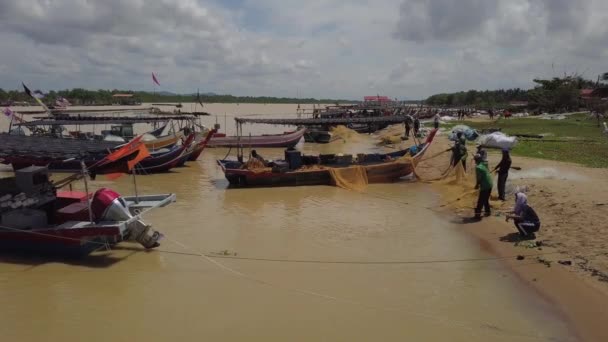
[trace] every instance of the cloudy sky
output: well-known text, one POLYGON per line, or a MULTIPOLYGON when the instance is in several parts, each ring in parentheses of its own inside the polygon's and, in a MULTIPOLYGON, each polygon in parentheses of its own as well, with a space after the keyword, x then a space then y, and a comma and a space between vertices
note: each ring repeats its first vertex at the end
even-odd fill
POLYGON ((178 92, 197 91, 251 95, 321 97, 358 99, 364 95, 384 94, 402 99, 420 99, 438 92, 530 86, 533 77, 548 77, 577 72, 591 79, 608 70, 608 1, 602 0, 309 0, 134 0, 0 0, 0 88, 16 89, 22 81, 34 88, 57 89, 76 87, 152 90, 151 71, 158 75, 162 90, 178 92))

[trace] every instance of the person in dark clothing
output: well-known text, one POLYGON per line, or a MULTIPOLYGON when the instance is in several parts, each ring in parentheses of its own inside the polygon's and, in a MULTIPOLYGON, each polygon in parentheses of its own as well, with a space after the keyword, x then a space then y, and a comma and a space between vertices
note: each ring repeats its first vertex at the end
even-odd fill
POLYGON ((252 150, 251 153, 251 157, 260 161, 262 164, 266 165, 267 162, 266 161, 260 154, 258 154, 256 150, 252 150))
POLYGON ((486 162, 487 162, 487 152, 483 147, 482 145, 478 144, 477 146, 477 150, 476 154, 480 155, 483 161, 486 162))
POLYGON ((437 114, 435 114, 434 119, 434 128, 437 129, 439 128, 440 122, 440 116, 437 112, 437 114))
POLYGON ((513 211, 507 214, 506 219, 507 223, 512 218, 516 227, 521 237, 525 239, 536 239, 535 233, 540 229, 540 220, 534 209, 527 204, 527 196, 522 192, 515 193, 515 199, 516 203, 513 211))
POLYGON ((484 163, 480 155, 475 155, 476 169, 476 181, 477 179, 476 189, 480 189, 479 190, 477 205, 475 209, 475 219, 481 219, 481 212, 483 208, 486 216, 491 216, 491 208, 489 202, 490 197, 493 185, 492 177, 487 167, 486 163, 484 163))
POLYGON ((493 171, 498 173, 498 185, 497 183, 499 198, 502 202, 506 200, 505 193, 506 182, 508 177, 509 171, 511 167, 512 163, 511 157, 508 149, 502 149, 502 158, 498 165, 497 165, 493 171))
POLYGON ((408 140, 410 135, 411 127, 411 122, 412 120, 410 116, 408 114, 404 122, 405 128, 405 140, 408 140))
POLYGON ((465 145, 464 145, 459 141, 461 140, 457 140, 452 147, 446 150, 446 152, 450 151, 452 152, 450 165, 454 167, 456 167, 459 162, 461 162, 464 170, 466 173, 466 161, 468 152, 465 145))
POLYGON ((419 134, 420 126, 420 122, 419 117, 417 114, 414 119, 414 137, 417 137, 419 134))

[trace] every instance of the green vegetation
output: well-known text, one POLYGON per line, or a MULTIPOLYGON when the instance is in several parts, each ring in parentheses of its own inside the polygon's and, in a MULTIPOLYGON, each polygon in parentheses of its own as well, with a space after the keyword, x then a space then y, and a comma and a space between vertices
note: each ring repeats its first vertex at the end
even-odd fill
POLYGON ((464 106, 480 108, 509 108, 511 102, 527 102, 527 107, 533 111, 564 112, 578 110, 583 104, 580 98, 580 89, 591 88, 597 87, 598 83, 585 79, 578 75, 573 75, 560 78, 556 77, 548 80, 538 79, 533 80, 536 85, 533 89, 525 90, 519 88, 503 90, 485 91, 470 90, 466 92, 449 93, 433 95, 426 100, 426 104, 437 106, 464 106))
POLYGON ((499 119, 495 122, 479 122, 467 121, 463 123, 479 130, 494 128, 500 128, 506 134, 546 135, 543 139, 536 139, 518 138, 519 142, 512 152, 514 155, 576 163, 591 167, 608 167, 608 138, 602 133, 603 129, 597 127, 597 120, 589 118, 588 114, 581 113, 568 116, 563 120, 549 120, 530 118, 499 119))
MULTIPOLYGON (((90 90, 79 88, 75 88, 70 90, 50 91, 46 95, 42 101, 48 104, 53 104, 58 96, 68 99, 73 105, 109 105, 115 102, 111 96, 118 93, 125 94, 134 94, 134 98, 140 102, 155 103, 175 102, 176 103, 183 102, 185 103, 197 101, 197 95, 193 94, 181 95, 183 94, 159 93, 125 90, 90 90)), ((225 95, 207 94, 200 94, 200 100, 204 103, 301 103, 352 103, 357 101, 345 100, 302 98, 285 98, 260 96, 260 97, 225 95)), ((22 91, 12 90, 6 91, 0 88, 0 103, 9 101, 34 103, 35 102, 22 91)))
POLYGON ((506 107, 510 101, 527 101, 527 91, 519 88, 514 89, 498 90, 489 91, 491 90, 482 91, 472 90, 454 93, 444 93, 431 96, 426 100, 426 104, 434 106, 454 106, 458 107, 465 106, 471 106, 479 108, 506 107))

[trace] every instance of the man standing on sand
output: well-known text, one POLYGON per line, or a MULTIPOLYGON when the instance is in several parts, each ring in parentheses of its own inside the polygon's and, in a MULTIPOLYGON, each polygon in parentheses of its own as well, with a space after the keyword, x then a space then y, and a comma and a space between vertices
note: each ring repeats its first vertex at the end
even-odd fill
POLYGON ((492 176, 482 158, 480 155, 475 155, 474 159, 476 164, 476 177, 477 183, 475 188, 479 190, 477 205, 475 209, 475 219, 481 219, 481 212, 483 208, 484 210, 485 216, 491 216, 491 210, 489 201, 493 185, 492 176))
POLYGON ((408 116, 407 114, 404 121, 405 129, 405 140, 408 140, 410 135, 411 128, 411 124, 413 121, 412 117, 408 114, 408 116))
POLYGON ((414 137, 418 137, 420 128, 420 123, 419 116, 417 113, 414 119, 414 137))
POLYGON ((505 193, 506 182, 508 177, 509 169, 511 168, 512 162, 508 149, 502 149, 502 158, 498 165, 494 168, 493 172, 498 172, 498 185, 497 183, 499 198, 502 202, 506 200, 505 193))

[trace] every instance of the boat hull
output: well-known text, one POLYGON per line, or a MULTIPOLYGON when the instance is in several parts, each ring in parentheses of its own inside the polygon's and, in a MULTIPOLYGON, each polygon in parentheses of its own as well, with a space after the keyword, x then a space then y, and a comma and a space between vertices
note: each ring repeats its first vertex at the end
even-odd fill
POLYGON ((20 252, 31 254, 50 254, 80 257, 85 256, 98 249, 102 248, 106 245, 111 246, 121 241, 121 230, 119 226, 105 227, 95 227, 60 229, 38 229, 23 231, 0 231, 0 251, 9 252, 20 252))
POLYGON ((306 129, 302 129, 295 132, 278 135, 246 136, 239 138, 234 136, 228 137, 212 137, 206 146, 213 147, 235 147, 239 146, 258 148, 273 148, 271 147, 285 148, 294 147, 301 139, 306 131, 306 129))

